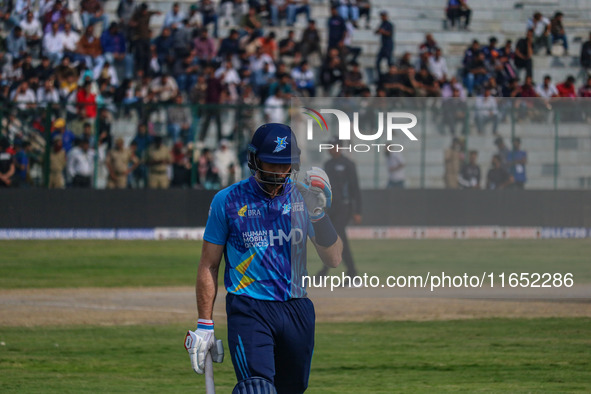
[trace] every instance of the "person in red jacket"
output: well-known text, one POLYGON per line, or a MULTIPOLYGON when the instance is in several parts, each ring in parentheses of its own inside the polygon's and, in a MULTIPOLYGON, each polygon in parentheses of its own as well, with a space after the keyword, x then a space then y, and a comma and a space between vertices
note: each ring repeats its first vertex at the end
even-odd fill
MULTIPOLYGON (((96 95, 91 92, 91 81, 86 81, 81 89, 78 89, 76 96, 79 115, 85 120, 92 121, 96 118, 97 112, 96 99, 96 95)), ((91 122, 92 125, 94 122, 91 122)))
POLYGON ((567 97, 572 98, 576 97, 576 92, 574 82, 575 84, 575 78, 571 75, 569 75, 565 81, 557 85, 556 87, 559 93, 559 97, 567 97))

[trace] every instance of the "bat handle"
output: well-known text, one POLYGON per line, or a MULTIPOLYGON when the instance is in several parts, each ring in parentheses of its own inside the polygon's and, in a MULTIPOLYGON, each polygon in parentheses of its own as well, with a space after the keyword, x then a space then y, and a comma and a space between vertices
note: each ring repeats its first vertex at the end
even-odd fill
POLYGON ((210 352, 208 352, 205 359, 205 364, 204 368, 205 370, 205 390, 206 394, 215 394, 215 390, 213 370, 213 362, 212 357, 210 352))

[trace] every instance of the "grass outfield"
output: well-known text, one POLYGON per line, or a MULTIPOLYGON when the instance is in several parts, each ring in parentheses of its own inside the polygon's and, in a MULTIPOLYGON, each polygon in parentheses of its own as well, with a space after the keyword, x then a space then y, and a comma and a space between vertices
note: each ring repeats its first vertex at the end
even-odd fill
MULTIPOLYGON (((193 285, 202 242, 187 241, 0 241, 0 289, 21 288, 161 286, 193 285)), ((408 274, 424 274, 428 271, 452 273, 513 272, 574 272, 575 283, 591 283, 591 271, 588 258, 591 254, 591 240, 556 240, 378 240, 352 241, 352 247, 359 271, 381 276, 408 274)), ((320 263, 314 251, 310 250, 309 271, 314 274, 320 267, 320 263)))
MULTIPOLYGON (((572 391, 591 391, 589 376, 591 361, 589 328, 591 319, 493 319, 483 320, 421 322, 385 322, 366 324, 318 324, 314 357, 310 381, 310 393, 362 393, 476 391, 511 392, 572 391)), ((61 392, 65 393, 118 392, 203 392, 203 378, 193 373, 183 343, 185 327, 164 325, 145 326, 44 328, 0 328, 0 340, 6 344, 0 347, 0 385, 2 392, 61 392)), ((214 365, 218 393, 229 393, 236 382, 228 356, 224 363, 214 365)), ((219 326, 218 335, 225 337, 224 326, 219 326)))

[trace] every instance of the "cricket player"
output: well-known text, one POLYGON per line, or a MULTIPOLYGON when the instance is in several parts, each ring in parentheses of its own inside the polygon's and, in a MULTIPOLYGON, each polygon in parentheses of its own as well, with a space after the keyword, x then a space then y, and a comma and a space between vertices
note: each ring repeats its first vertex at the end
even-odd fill
POLYGON ((213 307, 217 291, 217 279, 222 253, 225 259, 224 283, 227 291, 226 304, 229 349, 238 381, 232 394, 259 393, 302 393, 307 389, 314 344, 315 312, 312 302, 307 298, 301 277, 306 275, 306 241, 309 236, 323 263, 334 268, 341 262, 342 243, 324 209, 330 203, 332 194, 328 178, 323 170, 314 168, 307 172, 302 183, 295 180, 300 164, 300 150, 291 128, 280 123, 269 123, 258 128, 248 148, 248 163, 252 176, 218 192, 211 203, 197 277, 196 290, 199 319, 196 331, 188 331, 185 341, 193 369, 199 374, 203 373, 205 357, 216 341, 214 334, 213 307))

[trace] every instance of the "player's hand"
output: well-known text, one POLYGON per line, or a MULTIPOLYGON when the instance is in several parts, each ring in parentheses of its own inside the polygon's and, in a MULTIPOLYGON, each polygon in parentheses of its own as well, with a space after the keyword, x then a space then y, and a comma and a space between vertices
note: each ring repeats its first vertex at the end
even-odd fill
POLYGON ((297 182, 296 186, 302 195, 308 211, 311 220, 316 221, 322 218, 325 214, 324 209, 331 206, 332 196, 331 186, 326 172, 320 168, 316 167, 311 167, 313 168, 307 171, 303 182, 297 182))
POLYGON ((206 355, 211 350, 212 358, 214 362, 222 362, 224 354, 221 340, 216 340, 214 333, 214 328, 213 321, 209 320, 199 319, 197 330, 193 331, 188 331, 186 336, 184 345, 189 354, 192 367, 195 372, 199 374, 203 374, 206 355))

